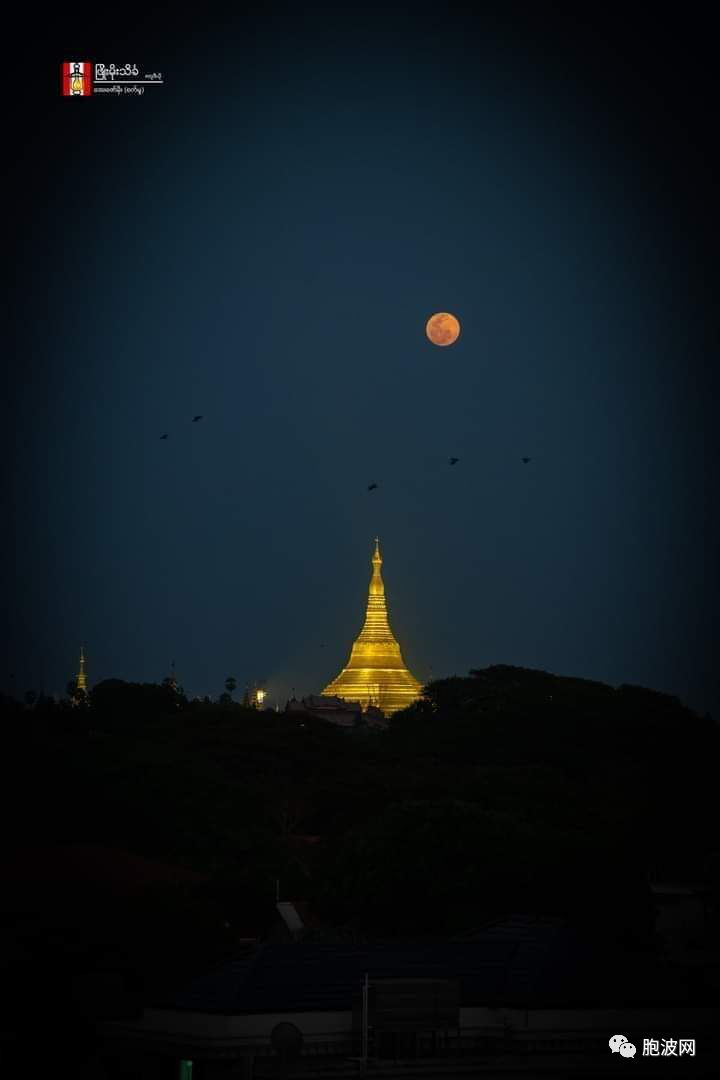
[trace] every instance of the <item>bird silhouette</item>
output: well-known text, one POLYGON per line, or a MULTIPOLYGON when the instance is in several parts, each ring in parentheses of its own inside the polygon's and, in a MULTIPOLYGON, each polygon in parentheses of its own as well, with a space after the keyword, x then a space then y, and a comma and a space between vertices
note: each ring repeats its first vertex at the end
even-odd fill
POLYGON ((164 434, 160 436, 160 440, 165 440, 168 438, 168 434, 164 434))
POLYGON ((203 419, 203 415, 196 415, 195 417, 194 415, 192 422, 194 423, 199 421, 203 419))
POLYGON ((456 457, 452 457, 449 459, 449 463, 451 466, 457 463, 460 459, 456 457))
POLYGON ((524 464, 525 464, 529 463, 532 459, 529 457, 524 457, 521 459, 524 464))
POLYGON ((378 485, 377 483, 373 483, 369 485, 368 486, 367 490, 370 491, 377 489, 378 485))

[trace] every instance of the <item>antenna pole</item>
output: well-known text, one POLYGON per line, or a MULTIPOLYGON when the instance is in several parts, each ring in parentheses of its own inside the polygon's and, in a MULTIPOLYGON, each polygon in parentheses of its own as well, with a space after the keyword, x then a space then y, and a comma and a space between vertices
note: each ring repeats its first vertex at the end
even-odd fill
POLYGON ((369 1020, 368 1016, 369 996, 369 979, 368 974, 366 972, 363 985, 362 1012, 362 1064, 363 1070, 367 1070, 368 1058, 368 1026, 369 1020))

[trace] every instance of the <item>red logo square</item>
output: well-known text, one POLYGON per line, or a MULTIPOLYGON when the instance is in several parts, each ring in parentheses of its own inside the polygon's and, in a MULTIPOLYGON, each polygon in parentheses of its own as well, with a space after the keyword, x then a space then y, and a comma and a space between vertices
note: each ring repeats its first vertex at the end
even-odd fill
POLYGON ((62 63, 61 72, 61 83, 63 96, 90 96, 92 92, 92 61, 71 61, 62 63))

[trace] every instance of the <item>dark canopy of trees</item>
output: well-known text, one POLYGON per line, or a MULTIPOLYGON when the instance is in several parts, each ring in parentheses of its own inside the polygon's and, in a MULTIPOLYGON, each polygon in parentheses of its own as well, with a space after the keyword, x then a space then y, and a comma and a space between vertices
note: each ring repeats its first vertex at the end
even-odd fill
POLYGON ((278 877, 284 898, 306 899, 328 926, 358 937, 460 936, 503 914, 526 913, 554 917, 640 948, 651 944, 653 926, 647 875, 697 877, 717 843, 718 729, 709 717, 701 718, 672 697, 629 685, 620 688, 518 668, 497 666, 430 683, 422 700, 393 717, 387 731, 345 731, 312 717, 192 701, 168 685, 139 685, 111 679, 94 686, 85 704, 41 702, 29 708, 5 699, 4 820, 13 824, 16 847, 77 842, 107 845, 191 868, 203 876, 203 885, 148 899, 148 911, 137 908, 137 925, 154 926, 152 947, 160 948, 161 933, 151 905, 189 913, 184 961, 194 934, 200 946, 222 947, 221 925, 259 925, 272 906, 278 877), (299 852, 298 835, 322 838, 299 852))

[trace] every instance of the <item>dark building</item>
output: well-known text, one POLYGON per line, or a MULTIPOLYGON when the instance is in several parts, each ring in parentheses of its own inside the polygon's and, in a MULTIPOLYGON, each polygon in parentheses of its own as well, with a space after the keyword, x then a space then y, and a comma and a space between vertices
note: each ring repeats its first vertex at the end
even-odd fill
POLYGON ((271 1076, 285 1057, 286 1075, 348 1074, 357 1069, 364 1054, 376 1062, 375 1070, 396 1062, 416 1063, 443 1060, 439 1075, 452 1076, 455 1063, 473 1060, 505 1069, 538 1060, 545 1069, 567 1072, 574 1065, 578 1076, 617 1064, 609 1050, 608 1040, 619 1032, 642 1048, 642 1038, 694 1038, 703 1049, 704 1068, 710 1063, 720 1011, 715 1005, 694 1005, 690 993, 657 964, 651 971, 646 959, 610 954, 563 928, 520 919, 489 929, 472 942, 350 945, 265 945, 249 948, 185 988, 159 997, 138 1021, 105 1024, 107 1051, 148 1070, 191 1061, 193 1080, 225 1076, 256 1077, 271 1076))

